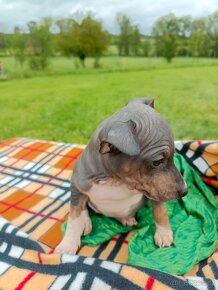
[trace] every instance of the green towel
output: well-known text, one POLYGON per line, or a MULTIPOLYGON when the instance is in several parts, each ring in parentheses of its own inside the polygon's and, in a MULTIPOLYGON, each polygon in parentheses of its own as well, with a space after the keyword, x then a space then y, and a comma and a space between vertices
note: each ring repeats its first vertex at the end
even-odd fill
MULTIPOLYGON (((185 160, 181 155, 175 154, 174 160, 177 167, 180 171, 185 179, 189 189, 188 195, 182 199, 167 202, 167 208, 170 219, 170 223, 174 234, 174 244, 168 248, 158 248, 154 243, 154 234, 155 228, 152 214, 151 203, 149 202, 142 209, 137 212, 136 217, 138 225, 132 228, 123 226, 114 219, 97 214, 91 210, 90 216, 92 220, 93 226, 92 232, 87 236, 82 238, 82 245, 96 246, 103 242, 108 240, 117 234, 127 232, 136 227, 138 230, 131 239, 128 245, 128 263, 139 266, 146 267, 167 272, 173 274, 183 274, 188 272, 195 264, 211 255, 215 249, 218 239, 217 225, 218 219, 218 204, 216 201, 211 189, 205 184, 194 170, 185 160)), ((66 226, 65 224, 63 232, 66 226)))

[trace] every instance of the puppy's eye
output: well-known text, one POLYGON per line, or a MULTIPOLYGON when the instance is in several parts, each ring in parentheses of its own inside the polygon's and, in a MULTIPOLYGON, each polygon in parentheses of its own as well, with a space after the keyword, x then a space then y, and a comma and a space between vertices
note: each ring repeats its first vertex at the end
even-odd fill
POLYGON ((157 166, 161 165, 164 161, 163 157, 162 159, 154 161, 153 162, 153 166, 157 167, 157 166))

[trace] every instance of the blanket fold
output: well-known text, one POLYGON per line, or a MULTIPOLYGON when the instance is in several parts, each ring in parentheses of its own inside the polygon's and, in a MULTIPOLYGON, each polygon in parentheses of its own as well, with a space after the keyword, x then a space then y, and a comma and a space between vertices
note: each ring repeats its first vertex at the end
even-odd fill
MULTIPOLYGON (((150 201, 135 215, 139 225, 133 228, 138 230, 135 232, 128 245, 128 263, 135 265, 151 268, 167 272, 173 274, 183 274, 189 271, 195 264, 211 255, 215 250, 218 239, 217 227, 218 221, 217 212, 218 214, 218 205, 211 189, 203 182, 199 176, 180 154, 176 154, 174 160, 177 167, 184 177, 189 189, 188 195, 184 199, 171 201, 166 203, 169 216, 174 235, 174 244, 168 248, 158 248, 154 243, 154 235, 155 227, 152 215, 152 209, 150 201)), ((90 235, 82 238, 82 243, 91 246, 96 246, 110 239, 120 233, 128 232, 132 228, 123 226, 114 219, 97 214, 92 212, 91 217, 93 225, 93 229, 90 235)))

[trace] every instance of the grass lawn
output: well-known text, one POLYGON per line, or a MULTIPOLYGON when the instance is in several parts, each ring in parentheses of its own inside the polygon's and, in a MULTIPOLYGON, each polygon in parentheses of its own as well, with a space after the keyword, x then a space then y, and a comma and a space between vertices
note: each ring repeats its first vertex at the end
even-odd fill
POLYGON ((76 71, 71 62, 58 57, 53 61, 53 65, 44 73, 35 76, 29 75, 25 77, 16 78, 16 71, 19 77, 23 72, 28 73, 27 67, 20 71, 12 67, 13 60, 8 58, 3 61, 10 77, 10 72, 13 78, 0 83, 0 140, 15 137, 25 137, 79 143, 86 143, 90 137, 97 124, 124 105, 128 100, 137 97, 155 97, 156 108, 169 123, 173 130, 176 139, 218 139, 217 121, 218 113, 218 61, 206 60, 197 61, 189 60, 176 60, 168 66, 162 59, 125 58, 106 58, 102 60, 103 67, 98 70, 91 69, 91 61, 88 61, 88 68, 84 70, 80 69, 76 71))

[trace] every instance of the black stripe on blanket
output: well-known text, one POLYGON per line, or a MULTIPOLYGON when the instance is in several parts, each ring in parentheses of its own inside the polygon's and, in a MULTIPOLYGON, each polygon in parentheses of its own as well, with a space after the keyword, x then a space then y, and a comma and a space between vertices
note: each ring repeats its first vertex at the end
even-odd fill
POLYGON ((212 271, 214 275, 214 278, 217 279, 218 279, 218 269, 216 263, 213 261, 211 261, 210 266, 212 271))
POLYGON ((98 258, 105 249, 107 246, 109 242, 110 241, 106 241, 106 242, 101 243, 93 255, 94 258, 98 258))
MULTIPOLYGON (((42 175, 44 174, 38 172, 40 169, 54 158, 57 156, 53 155, 52 154, 52 153, 56 152, 56 154, 59 154, 67 148, 69 148, 69 146, 61 146, 61 148, 59 147, 56 148, 48 155, 43 156, 38 162, 34 162, 33 166, 27 170, 22 169, 18 169, 15 167, 10 166, 1 164, 2 168, 8 168, 13 170, 16 172, 21 172, 21 174, 20 175, 14 174, 10 174, 6 172, 3 173, 6 175, 15 177, 13 179, 4 184, 4 188, 6 186, 8 187, 0 193, 2 193, 15 186, 23 180, 29 180, 27 181, 37 182, 49 185, 56 186, 60 188, 62 188, 62 187, 55 184, 44 182, 40 182, 35 179, 31 178, 32 175, 38 175, 38 177, 44 176, 42 175), (27 176, 23 176, 26 172, 27 176), (18 179, 18 181, 14 183, 15 180, 18 179), (35 170, 33 169, 36 168, 35 170)), ((58 180, 55 176, 52 175, 47 178, 53 178, 51 179, 58 180)), ((67 180, 63 180, 64 183, 67 180)))
MULTIPOLYGON (((89 273, 89 277, 94 281, 96 278, 104 282, 112 287, 112 289, 126 289, 137 290, 142 288, 138 286, 118 273, 116 273, 108 269, 91 265, 84 264, 80 256, 75 263, 65 263, 58 265, 48 265, 38 264, 20 259, 17 259, 0 253, 0 260, 17 267, 20 268, 35 272, 51 275, 56 275, 60 276, 65 275, 75 275, 78 273, 89 273)), ((189 289, 194 289, 193 287, 189 289)), ((190 288, 185 288, 188 289, 190 288)))
POLYGON ((172 288, 178 290, 195 290, 198 289, 188 283, 188 281, 185 281, 180 279, 161 271, 155 270, 148 268, 143 268, 135 266, 134 267, 139 269, 139 270, 144 272, 151 276, 155 277, 155 279, 172 288), (173 279, 171 278, 173 277, 173 279))
POLYGON ((38 251, 44 253, 44 251, 42 247, 36 242, 30 239, 28 239, 25 237, 18 236, 16 235, 12 235, 12 233, 8 233, 0 231, 0 243, 7 242, 5 243, 11 244, 11 243, 15 246, 17 246, 21 248, 38 251))
POLYGON ((69 203, 70 199, 69 197, 68 199, 67 199, 64 201, 57 207, 47 214, 38 222, 29 230, 26 232, 29 234, 35 230, 39 225, 43 223, 43 221, 47 220, 48 217, 51 216, 61 208, 62 208, 64 204, 69 203))
MULTIPOLYGON (((9 143, 9 147, 4 150, 1 150, 1 154, 0 156, 4 156, 4 154, 7 158, 9 154, 10 156, 10 153, 13 153, 15 149, 15 148, 19 148, 19 147, 24 145, 25 143, 29 143, 30 140, 20 139, 22 140, 15 145, 11 147, 10 148, 10 144, 9 143)), ((0 141, 0 146, 2 142, 5 145, 3 146, 8 146, 5 143, 5 141, 0 141)))
POLYGON ((111 252, 107 259, 110 260, 114 260, 120 249, 124 241, 128 234, 129 233, 124 233, 120 234, 120 235, 117 241, 116 242, 115 246, 111 252))

